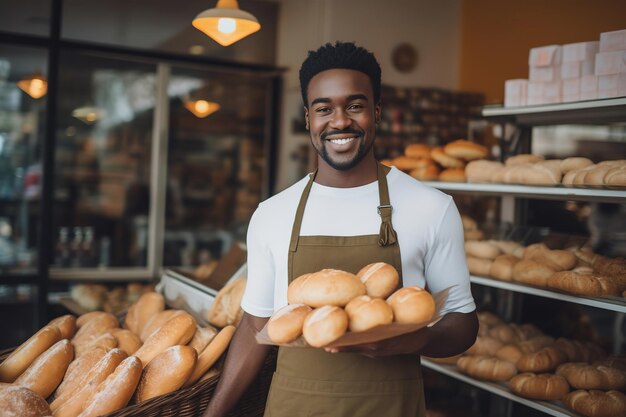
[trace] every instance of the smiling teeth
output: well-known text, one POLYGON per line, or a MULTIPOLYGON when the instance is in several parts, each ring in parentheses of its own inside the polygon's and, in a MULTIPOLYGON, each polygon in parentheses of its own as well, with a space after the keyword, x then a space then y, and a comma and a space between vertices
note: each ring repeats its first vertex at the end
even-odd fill
POLYGON ((353 138, 346 138, 344 139, 331 139, 330 142, 332 142, 334 144, 343 145, 348 143, 355 139, 353 138))

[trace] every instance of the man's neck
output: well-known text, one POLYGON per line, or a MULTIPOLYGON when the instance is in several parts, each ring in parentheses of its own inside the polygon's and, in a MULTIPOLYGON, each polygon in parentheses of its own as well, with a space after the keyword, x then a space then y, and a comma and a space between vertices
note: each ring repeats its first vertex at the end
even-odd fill
POLYGON ((318 157, 318 171, 315 178, 316 183, 326 186, 338 188, 350 188, 365 185, 373 182, 377 180, 377 163, 373 156, 367 155, 358 165, 351 169, 346 171, 337 170, 328 165, 321 157, 318 157))

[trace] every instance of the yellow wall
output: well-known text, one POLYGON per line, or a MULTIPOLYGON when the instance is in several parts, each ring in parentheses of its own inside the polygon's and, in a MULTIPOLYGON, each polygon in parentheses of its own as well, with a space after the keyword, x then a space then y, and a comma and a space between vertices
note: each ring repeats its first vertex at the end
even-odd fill
POLYGON ((504 93, 504 80, 528 77, 528 55, 530 48, 545 45, 599 40, 599 32, 626 29, 626 0, 463 0, 462 7, 461 52, 459 86, 461 90, 485 92, 488 103, 502 102, 504 93))

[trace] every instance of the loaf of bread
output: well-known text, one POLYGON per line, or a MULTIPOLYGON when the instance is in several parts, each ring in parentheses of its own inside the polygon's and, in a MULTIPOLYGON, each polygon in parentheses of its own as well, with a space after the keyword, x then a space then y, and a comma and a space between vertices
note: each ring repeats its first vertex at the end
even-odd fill
POLYGON ((466 259, 467 264, 470 274, 484 277, 489 275, 493 261, 491 259, 487 259, 479 258, 471 256, 467 256, 466 259))
POLYGON ((517 374, 517 370, 514 364, 496 358, 484 356, 463 356, 457 360, 457 367, 463 372, 475 378, 490 381, 507 381, 517 374))
POLYGON ((140 403, 152 398, 172 392, 177 390, 188 380, 196 366, 198 355, 195 349, 189 346, 176 345, 165 350, 158 355, 146 366, 144 370, 137 388, 135 396, 136 402, 140 403))
POLYGON ((576 390, 566 395, 562 400, 565 406, 569 409, 588 417, 620 417, 626 415, 626 395, 618 391, 596 391, 576 390))
POLYGON ((111 332, 112 336, 117 340, 117 347, 125 352, 129 355, 133 354, 141 347, 142 343, 139 337, 127 329, 121 329, 112 329, 111 332))
POLYGON ((185 345, 191 340, 196 329, 196 322, 191 315, 185 312, 172 318, 148 338, 140 348, 136 351, 134 355, 141 360, 144 367, 156 356, 161 352, 169 347, 177 345, 185 345))
POLYGON ((559 400, 569 392, 570 388, 567 382, 563 377, 551 374, 522 373, 515 376, 509 381, 509 386, 512 391, 519 396, 536 400, 559 400))
POLYGON ((376 262, 363 267, 356 275, 365 286, 367 295, 377 298, 386 298, 397 289, 399 281, 399 275, 394 266, 384 262, 376 262))
POLYGON ((81 413, 87 400, 91 397, 98 387, 109 375, 113 373, 119 364, 129 356, 121 349, 112 349, 97 361, 93 367, 89 369, 84 373, 78 373, 74 372, 71 376, 67 376, 68 387, 59 395, 55 399, 50 405, 55 417, 75 417, 81 413))
POLYGON ((15 380, 15 384, 29 389, 45 398, 51 395, 61 382, 70 363, 74 356, 73 348, 68 339, 62 339, 56 343, 43 353, 15 380))
POLYGON ((450 182, 466 182, 467 178, 466 177, 464 168, 449 168, 444 170, 439 174, 438 179, 439 181, 450 182))
POLYGON ((190 386, 200 379, 215 363, 227 349, 236 329, 234 326, 227 326, 221 330, 203 351, 199 355, 196 365, 190 376, 184 384, 184 387, 190 386))
POLYGON ((587 273, 579 273, 571 271, 563 271, 555 273, 548 278, 546 282, 547 286, 551 288, 574 294, 588 296, 619 296, 621 293, 619 284, 610 278, 605 276, 587 273))
POLYGON ((433 163, 429 163, 429 164, 417 167, 409 171, 409 175, 418 180, 423 181, 432 181, 437 179, 439 175, 440 171, 439 167, 433 163))
POLYGON ((401 171, 408 172, 414 169, 419 168, 427 164, 431 164, 428 159, 424 158, 412 157, 401 155, 391 160, 391 164, 401 171))
POLYGON ((81 343, 73 343, 75 357, 79 357, 92 349, 97 347, 101 347, 108 350, 117 347, 118 341, 116 337, 111 333, 114 329, 110 329, 104 333, 97 335, 92 339, 87 340, 81 343))
POLYGON ((626 166, 622 166, 620 167, 616 167, 612 168, 605 174, 604 181, 604 185, 615 186, 626 186, 626 166))
POLYGON ((330 305, 339 306, 343 307, 352 299, 360 295, 365 295, 366 291, 366 287, 357 276, 349 272, 333 269, 325 269, 311 274, 303 280, 300 286, 300 293, 296 298, 301 299, 303 303, 315 308, 330 305))
POLYGON ((45 326, 23 343, 8 356, 0 365, 0 382, 13 382, 21 374, 45 351, 62 338, 61 333, 58 327, 53 325, 45 326))
POLYGON ((536 352, 524 354, 515 364, 517 368, 520 372, 533 372, 540 373, 553 371, 555 369, 561 364, 565 362, 566 358, 562 352, 554 347, 549 346, 543 348, 536 352))
POLYGON ((81 345, 87 345, 100 336, 110 330, 119 327, 119 323, 115 316, 109 313, 103 313, 105 314, 95 316, 82 325, 71 340, 74 346, 81 345))
POLYGON ((540 287, 545 287, 549 278, 556 272, 553 269, 546 265, 532 260, 520 260, 513 268, 513 280, 521 283, 533 285, 540 287))
POLYGON ((491 239, 487 242, 499 248, 503 254, 507 254, 512 255, 519 257, 517 255, 521 249, 526 249, 519 243, 514 241, 506 240, 495 240, 491 239))
POLYGON ((492 244, 488 241, 466 241, 464 245, 465 245, 465 251, 467 255, 479 258, 488 259, 493 259, 502 253, 501 252, 500 248, 492 244))
POLYGON ((70 363, 61 383, 56 390, 51 398, 53 400, 58 398, 63 395, 68 391, 71 391, 80 384, 84 375, 97 364, 100 359, 105 356, 107 352, 106 349, 100 347, 96 347, 78 358, 76 358, 70 363))
POLYGON ((404 150, 404 155, 411 158, 430 158, 431 149, 432 149, 430 145, 418 143, 413 143, 407 145, 404 150))
POLYGON ((77 329, 78 329, 84 325, 89 321, 97 317, 103 316, 111 314, 111 313, 106 312, 102 311, 92 311, 81 315, 77 317, 76 322, 77 329))
POLYGON ((309 313, 305 319, 303 326, 303 335, 307 343, 313 347, 322 347, 336 340, 340 337, 344 335, 348 328, 348 318, 347 314, 342 308, 335 306, 328 305, 316 309, 309 313))
POLYGON ((61 338, 66 339, 71 339, 75 334, 77 329, 76 324, 76 316, 69 314, 55 318, 47 324, 50 325, 54 325, 58 327, 61 333, 61 338))
POLYGON ((296 278, 289 284, 288 289, 288 304, 304 304, 304 300, 302 298, 303 291, 302 288, 308 279, 308 277, 313 273, 306 273, 296 278))
POLYGON ((505 161, 505 166, 512 166, 526 164, 532 164, 537 162, 544 161, 545 158, 541 155, 531 154, 520 154, 509 157, 505 161))
POLYGON ((566 250, 536 249, 538 250, 525 251, 524 258, 526 260, 532 260, 546 265, 556 272, 569 270, 575 267, 577 263, 577 259, 573 252, 566 250))
POLYGON ((199 355, 213 339, 218 333, 217 329, 209 325, 204 327, 197 326, 194 335, 188 345, 189 346, 194 348, 199 355))
POLYGON ((622 391, 626 389, 626 371, 601 365, 592 365, 582 362, 571 362, 560 365, 556 371, 556 374, 565 377, 572 387, 577 389, 598 390, 617 390, 622 391))
POLYGON ((50 417, 52 413, 45 399, 38 394, 24 387, 10 384, 0 383, 0 415, 8 417, 50 417))
POLYGON ((367 295, 363 295, 352 299, 345 308, 349 318, 349 327, 350 331, 357 332, 364 331, 380 325, 384 325, 392 323, 394 317, 391 306, 381 298, 373 298, 367 295))
POLYGON ((593 163, 590 159, 583 157, 570 157, 562 160, 560 166, 562 173, 566 174, 572 171, 584 168, 588 166, 593 165, 593 163))
POLYGON ((445 154, 458 158, 470 161, 473 160, 486 158, 488 155, 488 149, 482 145, 466 140, 460 139, 449 143, 443 147, 445 154))
POLYGON ((289 304, 276 311, 271 317, 267 325, 268 336, 274 343, 281 344, 289 343, 295 340, 302 335, 302 331, 305 318, 311 312, 312 308, 304 304, 289 304))
POLYGON ((494 356, 499 349, 503 346, 503 343, 499 340, 490 336, 478 336, 474 344, 464 353, 465 355, 482 356, 494 356))
POLYGON ((240 278, 231 281, 219 291, 213 304, 207 316, 208 322, 217 327, 222 328, 231 325, 237 326, 243 315, 243 311, 240 306, 247 282, 245 278, 240 278))
POLYGON ((140 296, 139 298, 129 309, 125 319, 125 323, 124 327, 130 330, 137 335, 140 335, 143 328, 150 319, 165 308, 165 301, 163 296, 156 292, 147 292, 140 296))
POLYGON ((502 163, 495 161, 479 160, 469 162, 465 168, 465 174, 468 182, 473 183, 490 183, 497 172, 501 171, 504 167, 502 163))
POLYGON ((489 276, 501 280, 507 281, 511 281, 513 277, 513 269, 515 265, 520 261, 516 256, 507 254, 503 254, 496 257, 493 261, 490 267, 489 276))
POLYGON ((104 415, 120 409, 126 406, 133 394, 137 386, 142 373, 142 365, 140 360, 134 356, 130 356, 120 363, 112 374, 109 375, 97 388, 90 398, 85 401, 85 409, 81 412, 80 417, 95 417, 104 415))
POLYGON ((166 310, 160 311, 148 319, 138 335, 141 341, 144 342, 153 332, 157 330, 168 321, 175 316, 185 312, 183 310, 173 309, 168 309, 166 310))
POLYGON ((440 165, 445 168, 462 168, 465 166, 465 162, 463 160, 449 155, 444 152, 443 148, 437 147, 432 149, 431 154, 431 158, 440 165))
POLYGON ((408 286, 400 289, 394 292, 387 300, 393 311, 394 321, 400 323, 409 323, 416 324, 425 323, 431 320, 435 312, 436 305, 432 295, 426 290, 416 286, 408 286))

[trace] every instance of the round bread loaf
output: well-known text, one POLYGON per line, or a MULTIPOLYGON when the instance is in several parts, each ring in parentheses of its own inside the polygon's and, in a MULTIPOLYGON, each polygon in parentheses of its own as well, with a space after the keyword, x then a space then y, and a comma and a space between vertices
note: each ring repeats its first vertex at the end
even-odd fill
POLYGON ((289 284, 288 289, 288 304, 303 304, 304 302, 302 298, 302 289, 303 285, 308 279, 308 277, 313 273, 306 273, 296 278, 289 284))
POLYGON ((183 310, 173 309, 168 309, 158 312, 154 316, 150 317, 138 335, 141 341, 144 342, 153 332, 157 330, 168 321, 175 316, 185 312, 183 310))
POLYGON ((502 171, 503 165, 502 163, 496 161, 480 160, 476 160, 468 163, 465 169, 465 174, 469 183, 486 183, 495 182, 494 177, 498 172, 502 171))
POLYGON ((166 349, 154 358, 145 368, 142 375, 135 394, 136 402, 140 403, 152 398, 175 391, 181 387, 191 375, 195 367, 198 355, 195 349, 189 346, 176 345, 166 349))
POLYGON ((465 244, 465 250, 467 255, 479 258, 486 259, 493 259, 501 254, 501 250, 497 246, 492 244, 487 241, 466 241, 465 244))
POLYGON ((448 155, 458 158, 470 161, 471 160, 486 158, 488 155, 488 149, 485 147, 476 143, 466 140, 460 139, 449 143, 444 146, 444 152, 448 155))
POLYGON ((219 291, 213 304, 207 315, 207 319, 209 323, 217 327, 222 328, 231 325, 237 325, 243 316, 243 311, 240 307, 247 281, 246 278, 238 278, 229 282, 219 291))
POLYGON ((435 302, 431 294, 422 288, 415 286, 411 286, 402 288, 393 293, 387 300, 392 308, 394 315, 394 321, 401 323, 409 323, 418 324, 427 322, 431 320, 435 312, 435 302))
POLYGON ((565 377, 572 387, 577 389, 609 390, 617 390, 622 391, 626 389, 626 371, 601 365, 592 365, 582 362, 577 363, 564 363, 557 368, 556 374, 565 377))
POLYGON ((564 396, 562 400, 566 407, 571 410, 589 417, 616 417, 626 415, 626 395, 618 391, 596 391, 576 390, 564 396))
POLYGON ((105 415, 125 407, 132 396, 137 386, 142 373, 142 365, 140 360, 134 356, 130 356, 122 361, 117 367, 114 372, 107 377, 103 382, 99 384, 92 396, 85 401, 85 409, 81 412, 80 417, 95 417, 105 415))
POLYGON ((413 158, 430 158, 431 149, 432 149, 430 145, 418 143, 411 143, 413 144, 408 144, 405 148, 404 152, 405 156, 413 158))
POLYGON ((517 374, 517 370, 514 364, 496 358, 484 356, 462 356, 457 362, 457 367, 463 372, 477 379, 492 381, 507 381, 517 374))
POLYGON ((50 405, 55 417, 75 417, 82 411, 85 405, 85 401, 91 397, 98 387, 109 375, 113 373, 119 364, 129 356, 121 349, 112 349, 98 360, 93 367, 89 369, 84 373, 78 373, 74 372, 71 376, 66 377, 69 385, 50 405))
POLYGON ((125 352, 129 355, 133 354, 141 347, 142 343, 139 337, 127 329, 112 329, 111 334, 116 338, 117 342, 117 347, 125 352))
POLYGON ((420 166, 409 171, 409 175, 418 180, 423 181, 432 181, 437 179, 439 174, 440 170, 438 166, 431 162, 430 163, 420 166))
POLYGON ((569 392, 569 385, 563 377, 551 374, 522 373, 513 377, 509 382, 509 386, 514 393, 522 397, 538 400, 559 400, 569 392))
POLYGON ((399 275, 396 269, 390 264, 383 262, 378 262, 376 263, 372 263, 362 268, 357 274, 357 276, 366 288, 367 295, 377 298, 387 298, 391 293, 397 289, 399 281, 399 275))
POLYGON ((74 356, 73 348, 68 339, 62 339, 56 343, 43 353, 15 380, 15 384, 22 386, 31 390, 45 398, 51 395, 61 382, 65 374, 68 367, 74 356))
POLYGON ((47 325, 54 325, 58 327, 61 333, 61 337, 64 339, 71 339, 76 332, 76 316, 68 314, 56 318, 50 321, 47 325))
POLYGON ((465 172, 464 168, 449 168, 444 170, 440 173, 438 177, 439 181, 450 182, 466 182, 465 172))
POLYGON ((555 272, 553 269, 546 265, 532 260, 520 260, 513 268, 513 280, 527 284, 543 287, 547 285, 548 280, 555 272))
POLYGON ((165 301, 163 296, 159 293, 153 291, 142 294, 138 299, 129 309, 125 319, 124 327, 127 328, 137 335, 140 335, 142 330, 147 322, 156 314, 164 310, 165 306, 165 301))
POLYGON ((551 288, 574 294, 586 296, 620 296, 621 290, 620 285, 614 280, 605 276, 587 273, 581 273, 570 271, 563 271, 552 274, 546 281, 547 286, 551 288))
POLYGON ((505 161, 505 166, 512 166, 524 164, 534 163, 542 161, 545 159, 542 155, 528 154, 520 154, 509 157, 505 161))
POLYGON ((74 345, 88 344, 108 331, 119 327, 119 323, 115 316, 109 313, 95 316, 82 325, 71 340, 74 345))
POLYGON ((209 325, 204 327, 197 326, 193 337, 187 346, 189 346, 194 348, 199 355, 213 339, 218 333, 217 329, 209 325))
POLYGON ((520 372, 549 372, 555 369, 566 360, 565 355, 559 350, 553 347, 549 346, 543 348, 536 352, 524 354, 515 364, 520 372))
POLYGON ((44 352, 54 344, 61 339, 61 333, 58 326, 45 326, 23 343, 8 356, 0 365, 0 382, 13 382, 21 374, 44 352))
POLYGON ((490 275, 491 267, 493 262, 491 259, 487 259, 479 258, 471 256, 467 256, 466 260, 469 272, 473 275, 485 277, 490 275))
POLYGON ((462 168, 465 166, 465 162, 463 160, 449 155, 444 152, 443 148, 439 147, 435 147, 431 152, 431 158, 445 168, 462 168))
POLYGON ((342 308, 335 306, 327 305, 316 309, 310 312, 305 319, 303 326, 303 335, 308 344, 314 347, 322 347, 331 343, 344 335, 348 327, 348 318, 347 314, 342 308))
POLYGON ((499 349, 503 346, 503 343, 499 340, 490 336, 477 336, 475 343, 463 354, 474 356, 494 356, 499 349))
POLYGON ((10 416, 21 417, 47 417, 53 415, 45 399, 38 394, 24 387, 10 384, 0 383, 0 415, 8 417, 10 416))
POLYGON ((52 399, 54 400, 62 396, 69 391, 73 391, 81 382, 84 375, 98 363, 100 359, 106 355, 107 350, 101 347, 96 347, 87 352, 80 357, 75 359, 70 363, 61 383, 56 390, 52 399))
POLYGON ((305 318, 312 309, 308 306, 304 304, 289 304, 276 311, 269 320, 267 326, 268 336, 274 343, 281 344, 289 343, 295 340, 302 335, 302 330, 305 318))
POLYGON ((513 276, 513 268, 516 263, 520 261, 516 256, 507 254, 496 256, 490 267, 489 276, 501 280, 507 281, 511 281, 513 276))
POLYGON ((215 363, 226 350, 227 349, 236 329, 234 326, 227 326, 222 329, 202 352, 199 356, 195 367, 191 375, 183 385, 185 387, 192 385, 202 377, 215 363))
POLYGON ((327 305, 344 306, 353 298, 366 293, 366 288, 356 275, 348 272, 334 269, 324 269, 308 276, 301 285, 300 296, 303 303, 315 308, 327 305))
POLYGON ((139 349, 133 355, 140 359, 144 367, 156 356, 161 352, 169 347, 176 345, 183 345, 188 343, 191 339, 196 329, 196 322, 190 314, 185 313, 177 315, 169 320, 149 337, 139 349))
POLYGON ((381 298, 373 298, 367 295, 363 295, 355 298, 348 303, 345 310, 349 318, 349 327, 350 331, 357 332, 364 331, 377 326, 393 323, 393 312, 391 306, 381 298))

